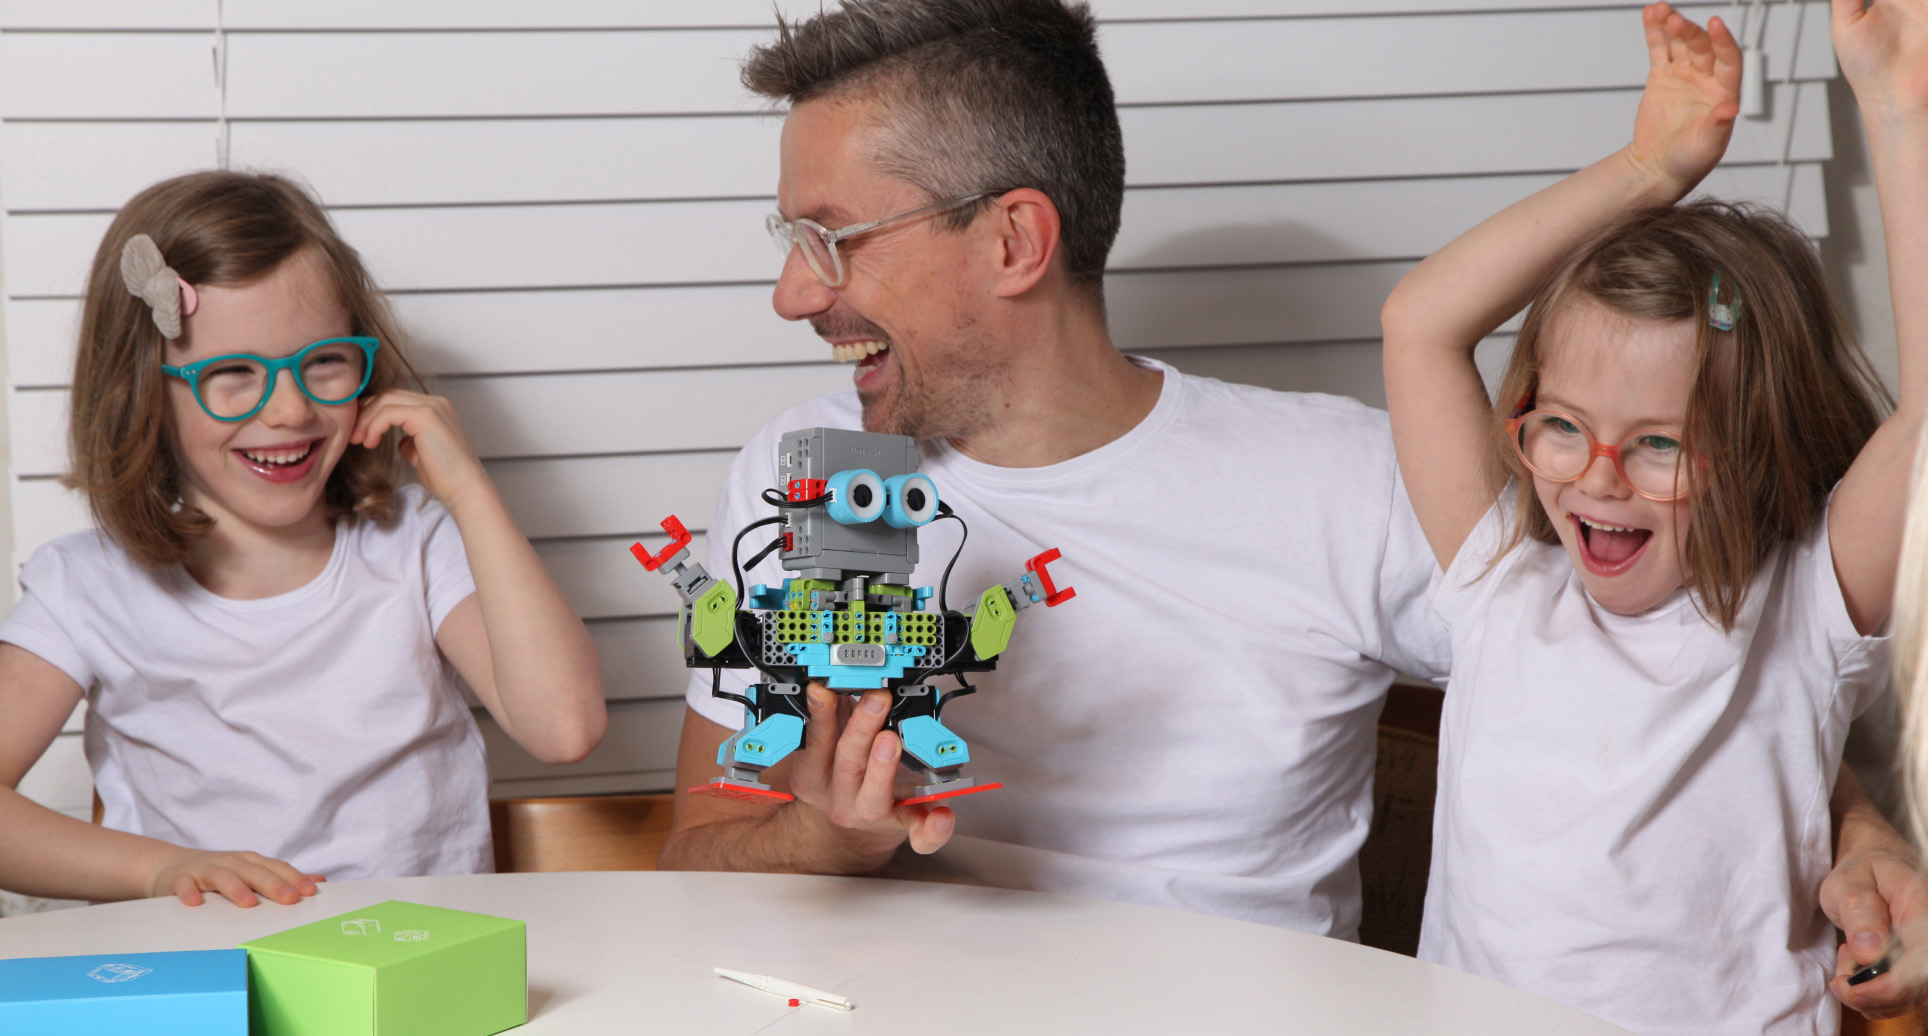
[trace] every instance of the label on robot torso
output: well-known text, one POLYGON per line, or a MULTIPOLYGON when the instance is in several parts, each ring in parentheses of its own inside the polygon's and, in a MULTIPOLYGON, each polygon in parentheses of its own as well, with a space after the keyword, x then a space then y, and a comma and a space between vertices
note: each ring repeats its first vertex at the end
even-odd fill
POLYGON ((884 666, 887 660, 887 650, 883 645, 852 643, 841 643, 833 646, 832 655, 832 664, 867 666, 884 666))

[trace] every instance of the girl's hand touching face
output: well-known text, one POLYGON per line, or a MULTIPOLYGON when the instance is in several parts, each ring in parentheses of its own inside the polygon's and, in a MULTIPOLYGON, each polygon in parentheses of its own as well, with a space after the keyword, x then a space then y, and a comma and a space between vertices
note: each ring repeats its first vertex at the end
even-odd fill
POLYGON ((218 852, 183 850, 180 854, 165 861, 152 878, 148 890, 149 896, 176 895, 185 905, 198 906, 203 902, 205 892, 217 892, 241 908, 254 907, 263 896, 286 906, 318 893, 317 883, 325 880, 322 876, 304 874, 289 864, 250 852, 218 852))
POLYGON ((452 405, 445 398, 395 389, 364 401, 350 441, 367 448, 375 448, 388 430, 399 427, 403 436, 399 444, 400 456, 414 468, 422 484, 435 498, 454 509, 454 500, 477 486, 490 486, 486 472, 464 433, 452 405))
POLYGON ((1717 15, 1705 31, 1664 3, 1655 3, 1643 9, 1643 22, 1650 55, 1650 70, 1636 116, 1634 139, 1628 153, 1639 166, 1684 196, 1717 165, 1725 150, 1740 109, 1741 50, 1728 28, 1717 15))
POLYGON ((1838 60, 1859 102, 1866 108, 1872 107, 1897 116, 1928 120, 1928 0, 1884 0, 1864 9, 1863 0, 1832 0, 1832 33, 1838 60))

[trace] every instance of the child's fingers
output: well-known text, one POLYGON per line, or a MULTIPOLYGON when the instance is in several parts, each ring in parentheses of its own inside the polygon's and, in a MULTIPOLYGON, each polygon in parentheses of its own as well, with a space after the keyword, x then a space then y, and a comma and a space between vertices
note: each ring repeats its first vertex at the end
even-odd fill
POLYGON ((1669 19, 1668 26, 1676 45, 1678 57, 1699 74, 1710 74, 1713 70, 1713 48, 1708 36, 1697 24, 1677 13, 1669 19))
POLYGON ((1723 19, 1716 14, 1709 21, 1707 33, 1712 51, 1716 73, 1722 79, 1723 85, 1727 85, 1727 79, 1731 74, 1733 86, 1738 89, 1743 58, 1740 45, 1723 19))
POLYGON ((1650 64, 1654 68, 1664 67, 1670 60, 1670 49, 1665 24, 1671 9, 1664 3, 1650 4, 1643 10, 1642 17, 1645 36, 1649 50, 1650 64))
POLYGON ((204 900, 198 883, 192 875, 187 873, 183 873, 177 876, 173 884, 173 893, 187 906, 201 906, 204 900))
POLYGON ((1831 0, 1831 20, 1834 30, 1838 32, 1858 21, 1865 13, 1864 0, 1831 0))
POLYGON ((233 869, 223 866, 212 866, 199 878, 203 883, 232 902, 238 907, 251 908, 259 904, 259 897, 244 878, 233 869))

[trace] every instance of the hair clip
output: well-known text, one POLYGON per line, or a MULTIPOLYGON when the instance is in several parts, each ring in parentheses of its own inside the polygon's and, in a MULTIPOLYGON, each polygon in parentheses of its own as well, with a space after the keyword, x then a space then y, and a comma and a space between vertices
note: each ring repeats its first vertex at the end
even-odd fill
POLYGON ((121 273, 128 290, 151 307, 153 321, 166 340, 180 338, 182 317, 194 314, 198 306, 198 293, 169 266, 151 237, 143 233, 132 236, 124 246, 121 258, 121 273))
POLYGON ((1736 326, 1743 302, 1736 291, 1730 303, 1724 304, 1719 301, 1721 279, 1718 271, 1713 277, 1708 297, 1708 322, 1713 328, 1723 331, 1732 331, 1736 326))

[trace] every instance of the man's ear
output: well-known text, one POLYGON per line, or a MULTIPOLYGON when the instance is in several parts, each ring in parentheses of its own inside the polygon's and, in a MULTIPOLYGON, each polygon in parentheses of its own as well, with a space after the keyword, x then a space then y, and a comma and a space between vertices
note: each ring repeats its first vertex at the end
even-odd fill
POLYGON ((1059 248, 1061 227, 1059 213, 1054 203, 1042 192, 1029 188, 1020 188, 1005 193, 996 199, 986 216, 992 220, 999 244, 998 267, 994 275, 996 294, 1001 297, 1016 297, 1030 290, 1049 272, 1059 248))

